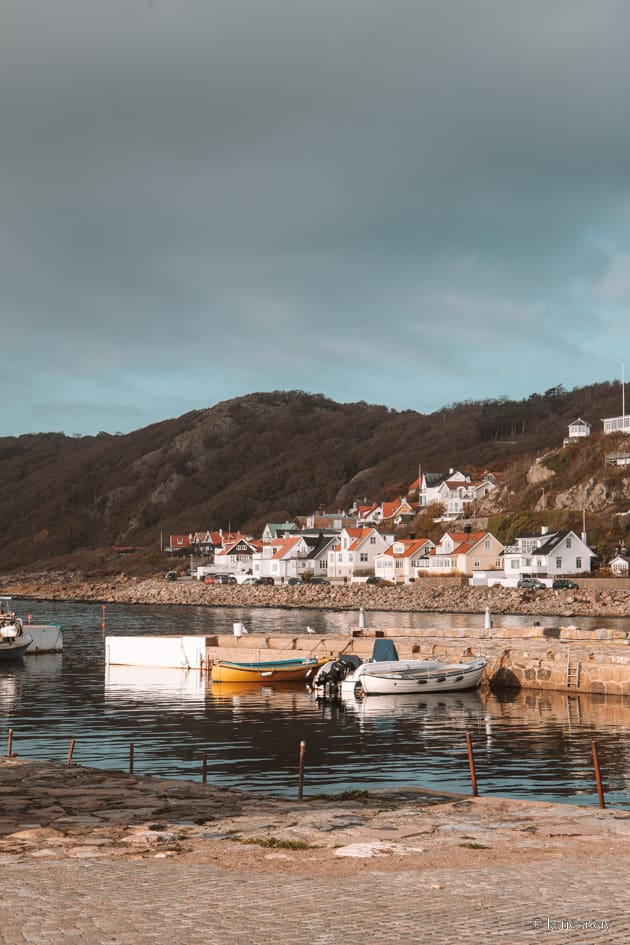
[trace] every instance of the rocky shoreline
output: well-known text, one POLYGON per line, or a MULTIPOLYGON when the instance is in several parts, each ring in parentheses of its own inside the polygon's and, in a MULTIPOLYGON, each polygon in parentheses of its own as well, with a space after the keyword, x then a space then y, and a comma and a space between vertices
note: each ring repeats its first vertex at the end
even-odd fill
POLYGON ((110 603, 172 605, 205 605, 212 607, 314 608, 335 611, 357 611, 361 607, 368 611, 455 613, 484 613, 487 607, 494 614, 573 617, 630 617, 630 587, 581 587, 576 590, 533 590, 497 587, 470 587, 459 580, 435 582, 428 580, 406 585, 377 587, 373 585, 359 584, 346 586, 341 584, 288 586, 207 585, 193 580, 166 581, 162 579, 130 577, 124 574, 104 579, 86 579, 70 574, 45 573, 40 575, 7 575, 0 583, 0 592, 19 598, 110 603))

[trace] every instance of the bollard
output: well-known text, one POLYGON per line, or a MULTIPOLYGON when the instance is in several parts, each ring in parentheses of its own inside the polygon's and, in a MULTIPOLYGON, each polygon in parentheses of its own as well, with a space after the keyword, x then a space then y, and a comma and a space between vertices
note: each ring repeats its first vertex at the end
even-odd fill
POLYGON ((13 733, 13 729, 9 727, 8 732, 7 755, 8 759, 12 757, 12 751, 13 733))
POLYGON ((72 738, 71 740, 69 749, 67 757, 67 765, 70 766, 72 762, 72 758, 75 745, 75 738, 72 738))
POLYGON ((605 808, 605 801, 600 769, 597 747, 595 741, 592 741, 592 753, 599 803, 599 808, 605 808))
POLYGON ((205 784, 207 783, 207 754, 204 752, 202 755, 202 783, 205 784))
POLYGON ((304 768, 305 752, 305 748, 306 744, 305 741, 301 741, 299 751, 299 769, 298 792, 298 800, 301 800, 303 795, 304 768))
POLYGON ((129 774, 133 776, 134 766, 134 744, 130 742, 129 751, 129 774))
POLYGON ((473 751, 471 737, 469 733, 466 733, 466 738, 469 764, 472 789, 472 796, 478 796, 477 782, 475 768, 473 751))

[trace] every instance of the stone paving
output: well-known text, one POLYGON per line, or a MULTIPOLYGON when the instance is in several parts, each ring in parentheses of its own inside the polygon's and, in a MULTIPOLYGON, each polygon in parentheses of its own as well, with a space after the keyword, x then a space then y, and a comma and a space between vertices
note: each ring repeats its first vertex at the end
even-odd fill
POLYGON ((0 868, 4 881, 0 945, 337 945, 462 945, 485 942, 507 945, 530 942, 615 945, 630 944, 630 893, 627 888, 630 830, 630 812, 430 793, 411 789, 296 801, 254 796, 190 782, 177 782, 15 759, 0 761, 0 868))

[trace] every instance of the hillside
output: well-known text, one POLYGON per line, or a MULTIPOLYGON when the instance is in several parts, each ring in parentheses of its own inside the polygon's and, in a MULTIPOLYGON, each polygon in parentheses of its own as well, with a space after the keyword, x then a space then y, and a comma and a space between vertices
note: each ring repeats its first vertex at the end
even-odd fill
MULTIPOLYGON (((619 385, 603 383, 571 391, 555 388, 520 401, 500 400, 458 403, 428 415, 411 410, 401 412, 366 403, 340 404, 321 396, 295 391, 251 394, 123 435, 102 433, 94 437, 69 437, 57 432, 0 438, 0 471, 4 488, 0 497, 0 566, 4 571, 49 561, 78 551, 130 544, 159 548, 160 533, 228 526, 258 532, 267 520, 281 520, 321 508, 334 509, 350 505, 355 498, 379 499, 405 493, 419 468, 435 472, 451 467, 501 470, 515 487, 505 495, 509 507, 529 508, 526 473, 536 457, 559 447, 569 422, 580 414, 599 428, 599 418, 619 413, 619 385)), ((577 465, 569 463, 567 475, 574 479, 577 465)), ((548 503, 556 486, 548 486, 548 503)))

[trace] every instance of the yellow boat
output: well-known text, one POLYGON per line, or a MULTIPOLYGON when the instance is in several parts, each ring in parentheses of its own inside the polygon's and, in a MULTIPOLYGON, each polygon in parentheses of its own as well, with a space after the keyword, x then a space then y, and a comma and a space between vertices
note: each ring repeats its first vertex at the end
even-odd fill
POLYGON ((213 663, 211 672, 212 682, 239 683, 247 682, 264 683, 292 682, 307 681, 328 658, 304 658, 285 660, 277 660, 258 662, 235 662, 222 660, 213 663))

